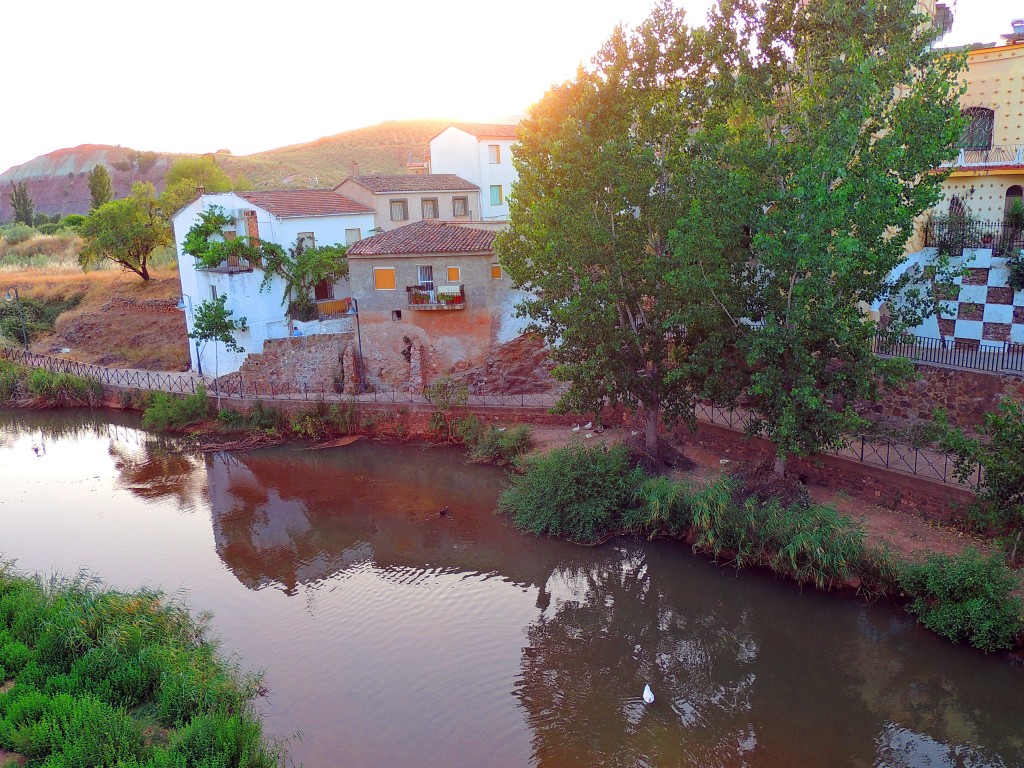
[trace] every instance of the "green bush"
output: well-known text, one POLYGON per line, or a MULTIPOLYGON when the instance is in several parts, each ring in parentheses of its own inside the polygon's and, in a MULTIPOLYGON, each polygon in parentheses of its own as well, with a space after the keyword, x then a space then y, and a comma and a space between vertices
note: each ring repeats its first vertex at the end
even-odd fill
POLYGON ((924 563, 907 563, 901 571, 901 586, 913 599, 908 609, 917 616, 923 626, 955 642, 966 642, 986 652, 1013 647, 1024 626, 1022 601, 1011 593, 1020 586, 1014 572, 997 556, 984 557, 977 550, 967 549, 955 558, 940 554, 931 554, 924 563))
POLYGON ((16 245, 28 241, 38 234, 34 228, 22 223, 15 223, 4 227, 3 238, 9 245, 16 245))
POLYGON ((200 386, 194 395, 181 397, 161 392, 153 392, 150 402, 143 415, 143 424, 145 428, 159 431, 172 430, 180 430, 207 418, 209 414, 209 404, 204 387, 200 386))
POLYGON ((47 583, 17 575, 0 563, 0 679, 15 673, 15 684, 0 694, 0 747, 26 756, 35 764, 55 767, 132 766, 244 766, 270 768, 278 764, 277 750, 263 739, 260 722, 250 703, 259 679, 241 677, 236 667, 223 661, 206 637, 206 624, 196 622, 183 607, 165 601, 159 593, 145 590, 129 594, 102 590, 86 578, 52 579, 47 583), (149 745, 143 738, 143 727, 152 728, 154 715, 160 724, 171 729, 162 746, 149 745))
MULTIPOLYGON (((532 447, 532 434, 529 426, 520 424, 507 428, 490 426, 478 433, 471 445, 469 455, 471 462, 490 463, 501 465, 512 464, 532 447)), ((460 426, 460 436, 463 431, 460 426)))
POLYGON ((609 448, 602 445, 587 447, 577 440, 569 445, 538 456, 527 457, 523 462, 523 474, 515 476, 500 498, 499 506, 502 511, 512 514, 516 525, 537 534, 563 535, 575 541, 591 542, 623 529, 622 513, 631 505, 634 491, 643 481, 643 472, 632 462, 628 449, 621 445, 609 448))

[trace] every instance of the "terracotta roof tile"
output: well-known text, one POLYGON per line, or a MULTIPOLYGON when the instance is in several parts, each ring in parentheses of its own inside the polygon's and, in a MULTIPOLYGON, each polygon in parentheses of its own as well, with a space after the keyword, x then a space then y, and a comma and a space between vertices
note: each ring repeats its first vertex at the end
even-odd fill
POLYGON ((516 139, 517 126, 513 124, 491 124, 469 123, 453 123, 452 126, 471 134, 480 139, 488 138, 503 139, 516 139))
POLYGON ((361 185, 376 194, 402 192, 461 191, 479 191, 478 187, 470 182, 453 174, 426 174, 420 175, 407 174, 403 175, 365 175, 350 177, 350 180, 361 185))
POLYGON ((379 256, 443 253, 467 253, 493 251, 494 231, 477 229, 460 223, 425 220, 358 241, 348 248, 347 256, 379 256))
POLYGON ((332 190, 290 190, 237 192, 239 196, 280 218, 343 215, 348 214, 373 213, 373 209, 339 194, 332 190))

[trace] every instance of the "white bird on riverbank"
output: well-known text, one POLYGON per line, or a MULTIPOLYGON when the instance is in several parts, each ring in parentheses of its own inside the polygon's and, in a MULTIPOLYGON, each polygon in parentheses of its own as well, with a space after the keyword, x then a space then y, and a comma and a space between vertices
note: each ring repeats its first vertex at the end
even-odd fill
POLYGON ((592 428, 592 422, 587 422, 589 423, 585 424, 583 428, 588 430, 592 428))
POLYGON ((572 432, 579 432, 581 428, 580 425, 576 424, 572 429, 572 432))
POLYGON ((642 696, 644 702, 649 705, 654 703, 655 698, 653 692, 649 684, 645 684, 642 696))

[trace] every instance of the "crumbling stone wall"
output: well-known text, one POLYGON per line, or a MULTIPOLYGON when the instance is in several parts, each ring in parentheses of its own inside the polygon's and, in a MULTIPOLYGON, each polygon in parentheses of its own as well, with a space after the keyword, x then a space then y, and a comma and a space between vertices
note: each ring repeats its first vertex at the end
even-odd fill
MULTIPOLYGON (((241 379, 246 387, 256 386, 267 391, 319 391, 334 392, 336 384, 342 379, 344 355, 353 342, 351 334, 323 334, 316 335, 269 339, 265 342, 262 354, 249 354, 239 371, 223 378, 228 382, 241 379)), ((356 381, 358 387, 358 371, 353 364, 350 368, 355 371, 356 381)))

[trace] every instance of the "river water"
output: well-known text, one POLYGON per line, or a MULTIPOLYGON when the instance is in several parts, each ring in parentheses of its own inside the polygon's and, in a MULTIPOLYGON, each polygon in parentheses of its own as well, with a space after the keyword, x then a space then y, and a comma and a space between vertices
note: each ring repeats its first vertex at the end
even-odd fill
POLYGON ((290 446, 230 455, 191 455, 139 429, 136 418, 119 413, 0 413, 0 554, 27 571, 74 573, 86 568, 115 588, 157 587, 213 614, 213 630, 246 669, 264 669, 270 694, 260 704, 269 733, 289 740, 290 761, 313 768, 332 766, 1024 766, 1024 672, 1006 656, 989 656, 941 641, 892 606, 800 590, 767 574, 714 566, 678 543, 619 541, 594 549, 523 535, 493 513, 505 474, 495 468, 466 465, 457 451, 361 442, 344 448, 306 451, 290 446), (639 697, 648 681, 657 699, 647 708, 639 697))

